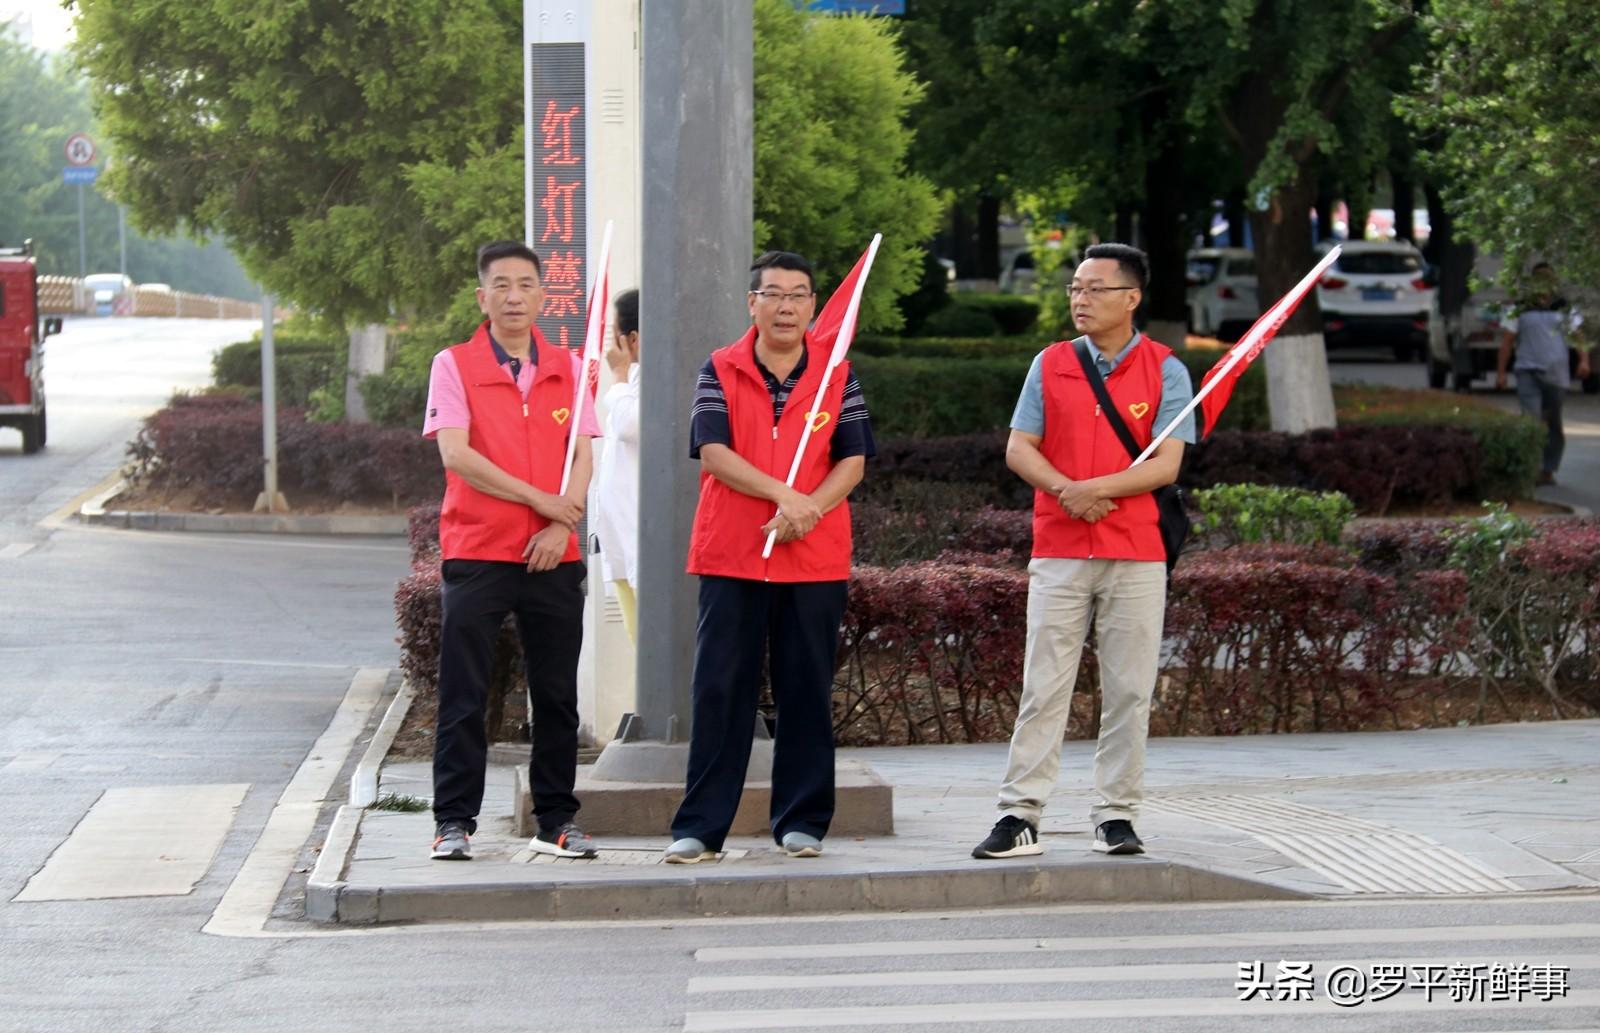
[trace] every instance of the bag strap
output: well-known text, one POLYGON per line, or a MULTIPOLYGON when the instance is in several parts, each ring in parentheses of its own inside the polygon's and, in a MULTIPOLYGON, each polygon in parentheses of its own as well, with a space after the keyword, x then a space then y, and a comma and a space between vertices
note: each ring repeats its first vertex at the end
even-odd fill
POLYGON ((1099 402, 1101 409, 1106 415, 1109 423, 1129 454, 1130 460, 1137 459, 1142 450, 1137 444, 1130 430, 1113 403, 1097 365, 1089 353, 1087 339, 1081 338, 1074 342, 1074 349, 1085 375, 1099 402))

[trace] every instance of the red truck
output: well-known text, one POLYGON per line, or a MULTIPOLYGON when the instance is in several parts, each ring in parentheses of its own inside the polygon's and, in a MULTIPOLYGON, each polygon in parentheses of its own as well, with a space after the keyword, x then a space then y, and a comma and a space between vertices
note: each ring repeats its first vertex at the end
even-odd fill
POLYGON ((23 434, 23 453, 32 454, 44 446, 46 437, 46 412, 42 369, 44 337, 60 332, 62 323, 60 317, 40 318, 36 263, 30 239, 20 247, 0 247, 0 427, 17 427, 23 434))

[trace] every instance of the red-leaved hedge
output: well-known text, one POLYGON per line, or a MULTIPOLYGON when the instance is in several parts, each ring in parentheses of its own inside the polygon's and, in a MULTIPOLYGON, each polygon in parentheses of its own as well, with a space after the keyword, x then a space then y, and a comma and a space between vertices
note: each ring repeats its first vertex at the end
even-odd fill
MULTIPOLYGON (((291 498, 297 493, 329 496, 351 502, 397 508, 441 497, 444 479, 436 445, 410 430, 353 424, 309 422, 301 409, 278 410, 278 476, 280 488, 291 498)), ((250 504, 262 487, 262 412, 260 404, 235 394, 176 396, 168 406, 149 416, 128 450, 135 481, 153 491, 195 490, 200 501, 213 505, 250 504)))

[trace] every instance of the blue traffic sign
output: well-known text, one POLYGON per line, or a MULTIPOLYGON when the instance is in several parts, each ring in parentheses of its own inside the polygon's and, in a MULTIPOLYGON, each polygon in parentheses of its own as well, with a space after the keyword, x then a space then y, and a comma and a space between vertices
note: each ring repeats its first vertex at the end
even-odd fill
POLYGON ((96 179, 99 171, 98 167, 90 166, 78 167, 78 166, 63 168, 63 181, 67 184, 92 184, 96 179))

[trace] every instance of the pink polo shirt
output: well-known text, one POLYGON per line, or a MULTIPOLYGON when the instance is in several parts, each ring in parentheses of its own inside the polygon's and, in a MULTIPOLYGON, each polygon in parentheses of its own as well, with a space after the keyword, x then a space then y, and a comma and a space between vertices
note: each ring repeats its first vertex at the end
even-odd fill
MULTIPOLYGON (((462 379, 453 355, 447 348, 435 356, 432 365, 423 435, 433 439, 441 428, 469 429, 470 412, 462 379)), ((579 436, 600 437, 602 433, 595 411, 593 398, 585 400, 578 428, 579 436)), ((526 400, 537 371, 536 362, 521 362, 520 374, 515 381, 522 395, 526 400)), ((575 382, 581 379, 581 357, 572 353, 571 358, 575 382)), ((511 376, 508 362, 500 365, 509 380, 511 376)))

